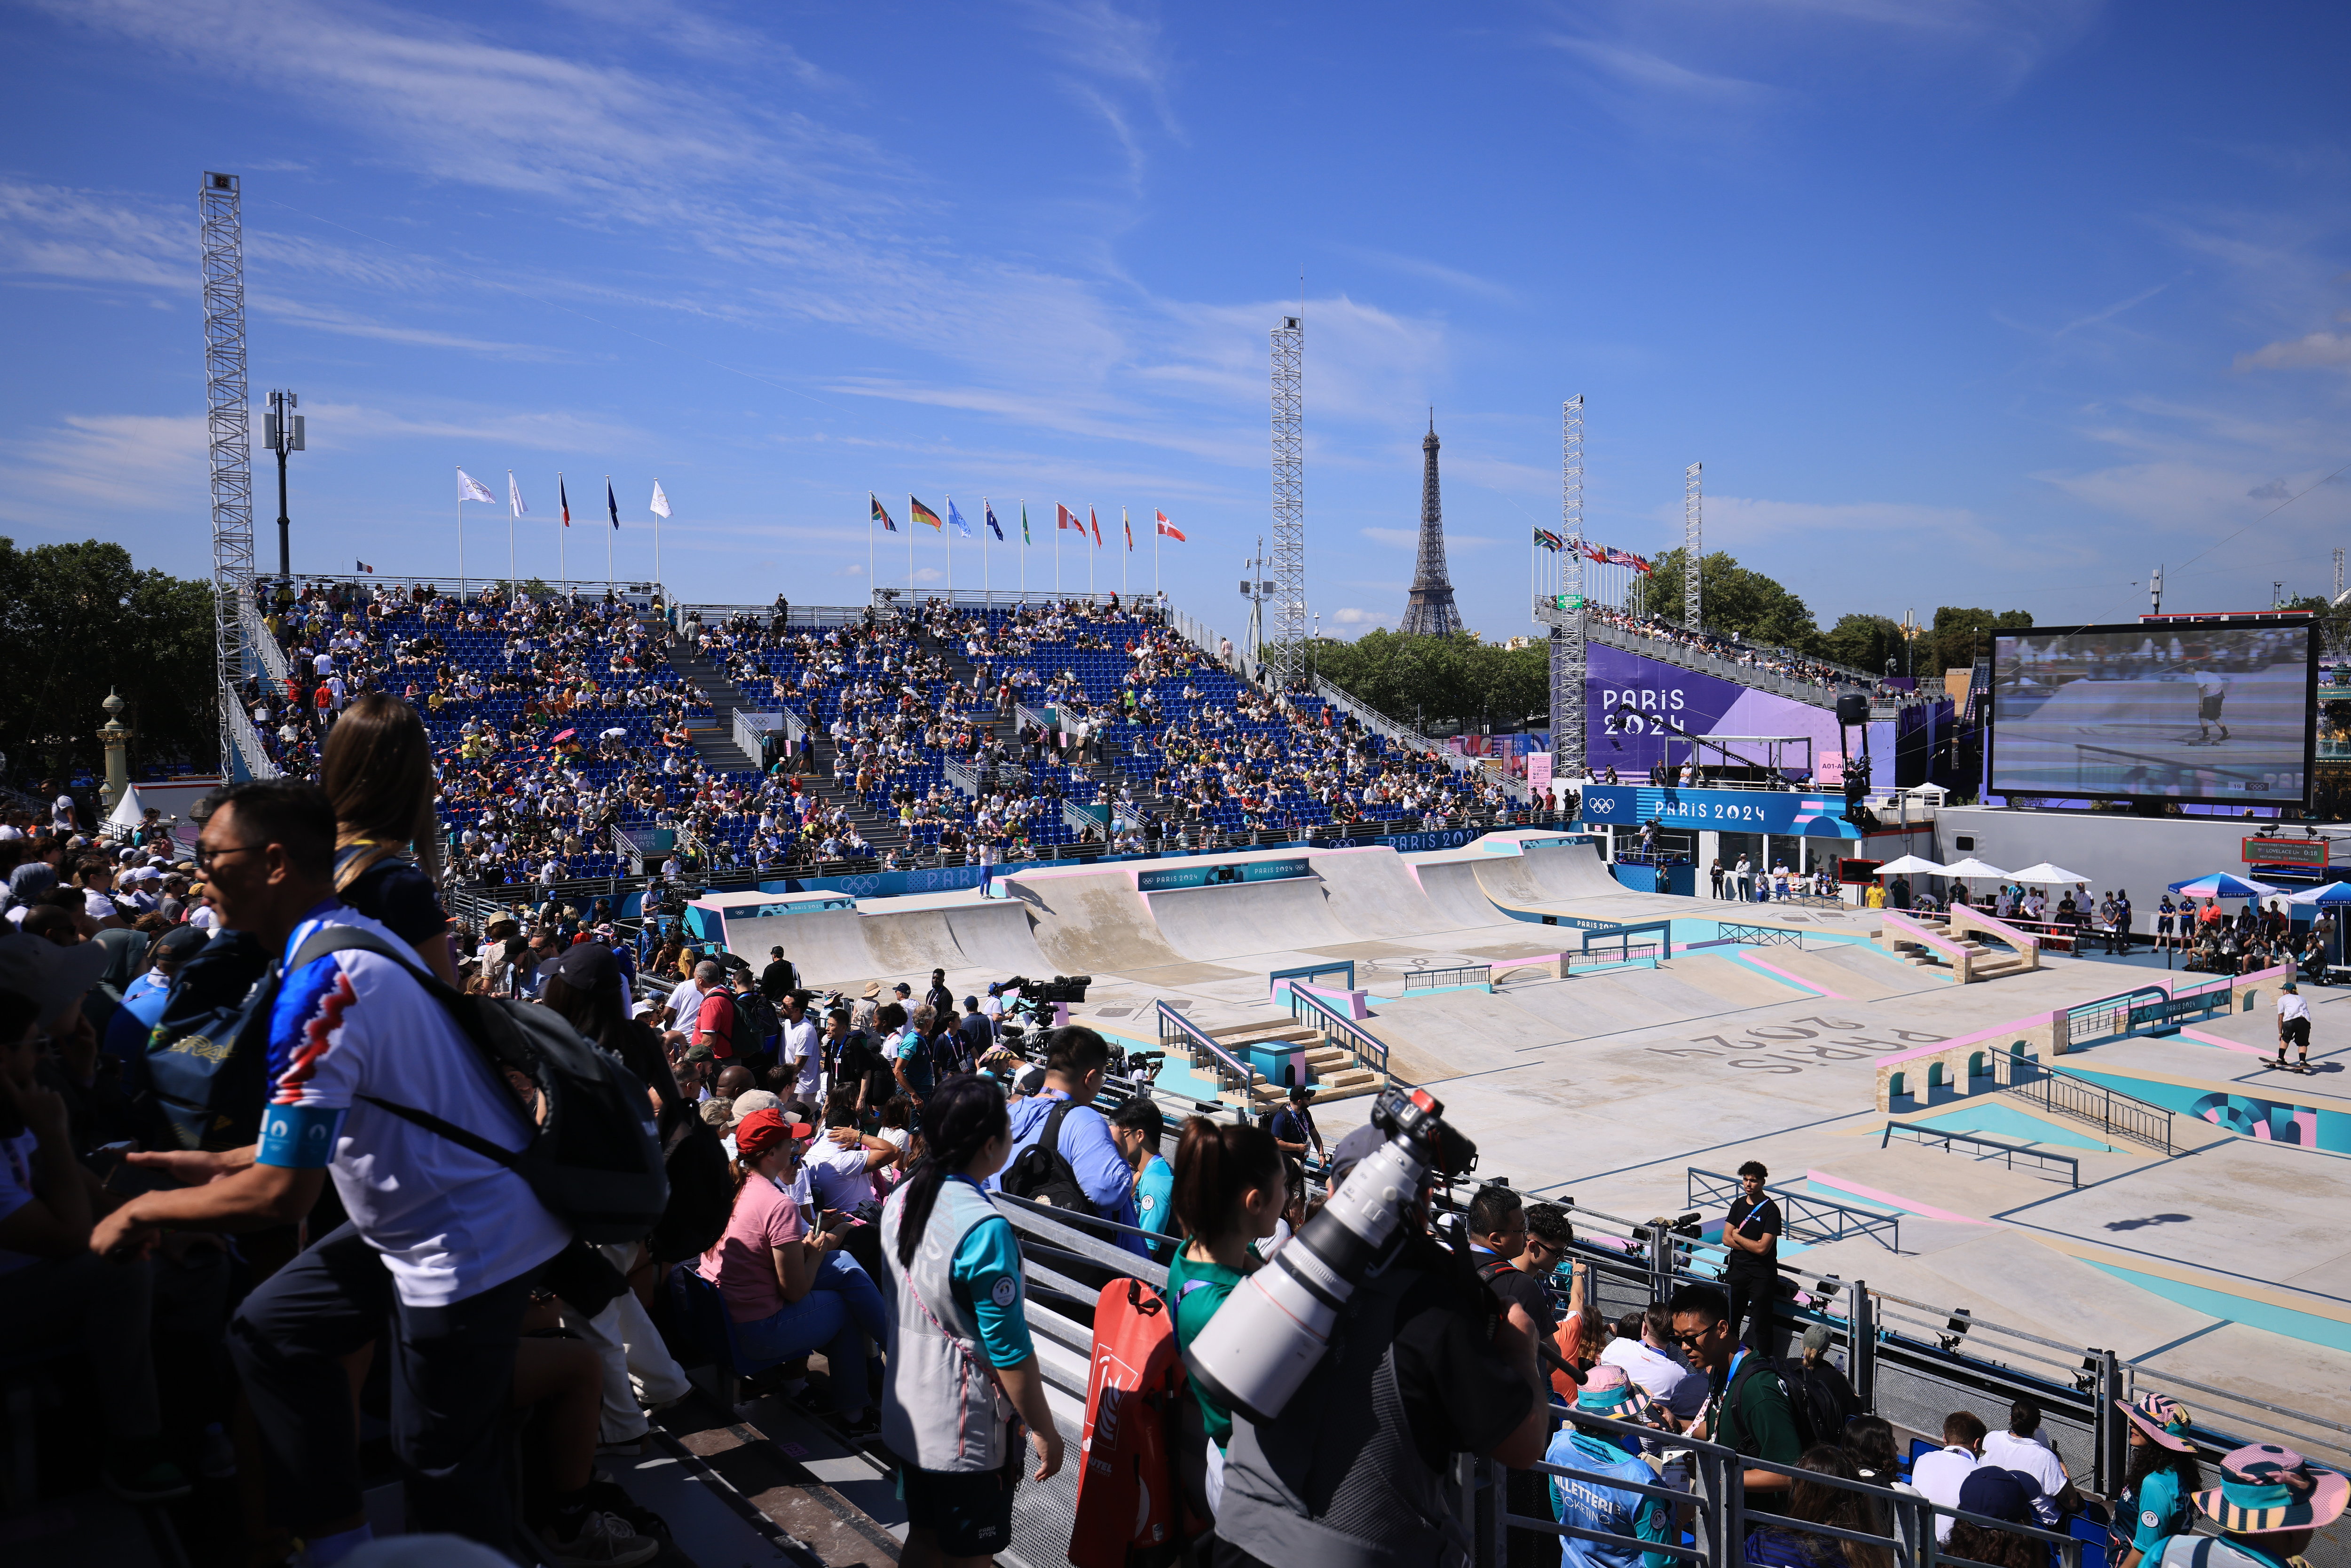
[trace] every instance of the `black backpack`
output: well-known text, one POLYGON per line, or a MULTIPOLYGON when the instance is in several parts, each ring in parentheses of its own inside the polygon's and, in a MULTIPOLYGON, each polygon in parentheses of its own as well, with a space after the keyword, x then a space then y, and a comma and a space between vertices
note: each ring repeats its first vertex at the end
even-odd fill
POLYGON ((522 1176, 548 1210, 571 1223, 577 1239, 597 1244, 644 1239, 664 1219, 669 1192, 663 1151, 647 1115, 647 1088, 615 1058, 582 1037, 551 1008, 503 998, 459 994, 410 961, 388 942, 360 927, 339 925, 323 928, 306 939, 288 964, 293 970, 336 951, 361 950, 395 962, 433 997, 476 1049, 502 1088, 507 1072, 520 1073, 536 1087, 542 1107, 529 1143, 513 1152, 431 1113, 368 1095, 365 1100, 522 1176))
POLYGON ((1825 1438, 1812 1430, 1812 1417, 1803 1402, 1794 1396, 1777 1366, 1751 1352, 1740 1358, 1738 1375, 1728 1385, 1722 1396, 1715 1438, 1745 1457, 1760 1457, 1760 1440, 1748 1428, 1739 1409, 1740 1398, 1748 1384, 1760 1377, 1779 1383, 1792 1412, 1800 1450, 1821 1441, 1834 1441, 1841 1437, 1842 1421, 1829 1427, 1825 1438), (1725 1432, 1725 1427, 1736 1426, 1736 1432, 1725 1432))
POLYGON ((1784 1384, 1800 1441, 1806 1449, 1819 1443, 1840 1444, 1847 1417, 1855 1413, 1837 1385, 1840 1379, 1820 1367, 1806 1368, 1801 1357, 1782 1359, 1776 1366, 1784 1384))
POLYGON ((256 1143, 266 1095, 267 1018, 277 989, 260 938, 247 932, 214 936, 175 975, 162 1012, 149 1034, 144 1099, 159 1113, 183 1148, 225 1151, 256 1143))
POLYGON ((1066 1099, 1056 1104, 1047 1118, 1039 1140, 1014 1158, 1001 1178, 1001 1190, 1015 1197, 1092 1218, 1101 1218, 1102 1211, 1082 1189, 1068 1159, 1060 1152, 1058 1139, 1062 1121, 1076 1105, 1066 1099))
POLYGON ((696 1257, 718 1243, 731 1217, 735 1187, 725 1148, 715 1129, 690 1113, 664 1140, 665 1173, 669 1183, 669 1199, 661 1219, 647 1239, 648 1250, 656 1261, 665 1264, 696 1257))
POLYGON ((737 1011, 735 1047, 737 1057, 759 1055, 768 1051, 769 1039, 781 1033, 781 1022, 773 1003, 754 986, 744 989, 732 991, 737 1011))

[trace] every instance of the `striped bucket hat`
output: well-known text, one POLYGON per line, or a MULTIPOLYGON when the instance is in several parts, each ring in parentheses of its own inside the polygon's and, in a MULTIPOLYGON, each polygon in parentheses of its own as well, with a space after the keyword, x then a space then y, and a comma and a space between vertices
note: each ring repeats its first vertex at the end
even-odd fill
POLYGON ((1650 1398, 1630 1377, 1624 1366, 1604 1363, 1592 1368, 1577 1395, 1576 1408, 1581 1412, 1629 1422, 1648 1422, 1652 1413, 1650 1398))
POLYGON ((2221 1459, 2222 1485, 2194 1495, 2197 1510, 2231 1534, 2259 1534, 2289 1531, 2322 1526, 2340 1517, 2351 1494, 2351 1480, 2338 1473, 2313 1469, 2298 1453, 2277 1445, 2253 1445, 2232 1451, 2221 1459))
POLYGON ((2194 1451, 2187 1435, 2192 1419, 2188 1408, 2163 1394, 2147 1394, 2132 1403, 2116 1399, 2116 1407, 2154 1443, 2181 1452, 2194 1451))

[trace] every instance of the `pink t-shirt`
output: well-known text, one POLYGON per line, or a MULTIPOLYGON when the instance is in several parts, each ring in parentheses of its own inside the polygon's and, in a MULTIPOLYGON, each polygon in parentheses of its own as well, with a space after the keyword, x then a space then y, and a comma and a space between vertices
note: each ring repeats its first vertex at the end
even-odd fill
POLYGON ((753 1322, 771 1316, 789 1305, 782 1293, 771 1249, 801 1239, 807 1228, 795 1203, 769 1179, 756 1174, 748 1177, 737 1196, 726 1229, 718 1243, 700 1258, 696 1272, 719 1287, 733 1322, 753 1322))

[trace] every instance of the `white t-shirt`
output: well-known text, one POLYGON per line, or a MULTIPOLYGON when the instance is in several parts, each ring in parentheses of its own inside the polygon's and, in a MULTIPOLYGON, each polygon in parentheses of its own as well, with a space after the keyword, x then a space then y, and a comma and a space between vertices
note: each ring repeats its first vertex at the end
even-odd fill
MULTIPOLYGON (((0 1219, 5 1219, 35 1199, 33 1171, 39 1134, 28 1129, 14 1137, 0 1142, 0 1219)), ((40 1261, 38 1256, 0 1249, 0 1274, 9 1273, 40 1261)))
MULTIPOLYGON (((1949 1447, 1931 1453, 1922 1454, 1912 1463, 1912 1484, 1930 1501, 1949 1508, 1958 1507, 1959 1491, 1967 1477, 1980 1466, 1980 1461, 1964 1448, 1949 1447)), ((1938 1541, 1948 1542, 1953 1520, 1948 1514, 1937 1518, 1938 1541)))
POLYGON ((2298 992, 2280 992, 2276 1001, 2276 1015, 2281 1021, 2309 1018, 2309 1009, 2305 998, 2298 992))
POLYGON ((796 1094, 812 1107, 819 1105, 822 1064, 815 1020, 804 1017, 798 1024, 786 1023, 783 1030, 782 1061, 794 1068, 796 1075, 796 1094))
MULTIPOLYGON (((382 1255, 402 1301, 413 1306, 445 1306, 511 1280, 553 1255, 570 1239, 570 1227, 544 1208, 523 1178, 503 1166, 370 1102, 370 1097, 423 1110, 511 1150, 527 1142, 522 1107, 436 1003, 398 966, 375 954, 342 951, 287 975, 271 1013, 268 1052, 271 1095, 263 1117, 261 1163, 328 1170, 350 1218, 364 1239, 382 1255)), ((413 949, 385 927, 351 909, 332 903, 314 911, 291 934, 286 956, 322 925, 348 925, 370 931, 413 956, 413 949)))
POLYGON ((692 1028, 692 1020, 697 1016, 703 993, 697 983, 690 976, 674 987, 666 1000, 666 1006, 672 1010, 673 1027, 692 1028))
POLYGON ((843 1148, 834 1146, 827 1134, 820 1134, 802 1166, 809 1182, 810 1197, 820 1211, 828 1207, 846 1213, 874 1197, 872 1183, 866 1167, 870 1152, 861 1144, 843 1148))
POLYGON ((1990 1432, 1983 1442, 1983 1462, 2032 1477, 2041 1486, 2043 1495, 2053 1500, 2067 1483, 2061 1461, 2048 1445, 2044 1429, 2028 1439, 2005 1431, 1990 1432))
POLYGON ((77 821, 76 806, 70 794, 60 794, 54 801, 52 807, 52 817, 53 826, 61 831, 71 831, 77 821))
POLYGON ((1708 1393, 1708 1378, 1642 1341, 1619 1338, 1611 1341, 1601 1353, 1599 1363, 1624 1367, 1634 1383, 1657 1402, 1663 1403, 1677 1417, 1686 1421, 1700 1412, 1708 1393))
POLYGON ((101 922, 117 916, 119 912, 110 895, 96 889, 85 887, 83 891, 85 901, 85 913, 90 919, 101 922))

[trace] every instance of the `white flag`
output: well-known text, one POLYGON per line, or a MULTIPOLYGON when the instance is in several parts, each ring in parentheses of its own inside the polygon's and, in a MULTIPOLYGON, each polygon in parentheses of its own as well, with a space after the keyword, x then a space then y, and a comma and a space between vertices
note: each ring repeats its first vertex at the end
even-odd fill
POLYGON ((663 517, 668 517, 672 515, 670 506, 659 481, 655 479, 649 508, 653 514, 663 517))
POLYGON ((528 507, 519 493, 518 485, 512 471, 508 470, 510 517, 517 518, 528 514, 528 507))
POLYGON ((459 466, 457 470, 461 503, 468 501, 495 504, 494 496, 459 466))

